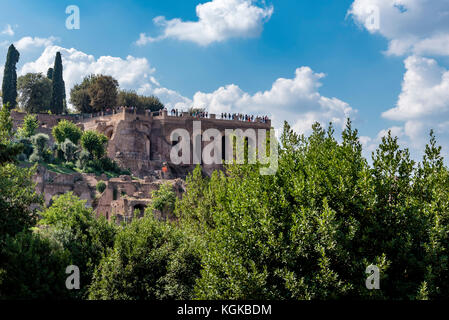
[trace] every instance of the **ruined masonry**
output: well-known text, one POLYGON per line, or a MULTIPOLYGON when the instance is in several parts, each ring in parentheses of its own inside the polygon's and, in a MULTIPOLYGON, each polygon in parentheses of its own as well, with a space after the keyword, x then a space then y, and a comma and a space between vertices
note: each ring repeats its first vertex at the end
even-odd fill
MULTIPOLYGON (((225 129, 271 129, 271 122, 248 122, 236 120, 217 119, 214 114, 210 114, 208 118, 196 118, 185 112, 175 116, 169 116, 165 109, 155 114, 148 111, 142 112, 123 107, 120 111, 107 114, 101 113, 87 116, 77 115, 60 115, 38 114, 39 127, 38 132, 48 134, 52 140, 51 130, 62 118, 74 122, 84 130, 95 130, 104 134, 109 138, 107 149, 107 155, 122 167, 130 170, 134 177, 124 176, 109 179, 104 175, 97 177, 92 174, 76 173, 72 174, 56 173, 48 170, 40 166, 35 178, 37 185, 37 191, 44 194, 46 205, 51 204, 53 196, 70 191, 77 195, 95 209, 97 216, 104 216, 108 219, 114 218, 119 221, 132 219, 135 209, 141 213, 151 200, 151 191, 158 189, 161 184, 169 182, 179 197, 184 190, 184 178, 194 169, 194 165, 173 165, 170 160, 170 152, 173 144, 169 138, 173 130, 182 128, 189 132, 192 145, 193 139, 193 121, 201 121, 201 132, 211 128, 217 129, 224 135, 225 129), (107 189, 100 195, 96 195, 96 184, 101 180, 106 181, 107 189)), ((25 113, 11 112, 15 127, 21 126, 25 113)), ((221 169, 222 165, 203 165, 202 169, 205 174, 210 175, 214 170, 221 169)), ((201 142, 203 147, 209 142, 201 142)))

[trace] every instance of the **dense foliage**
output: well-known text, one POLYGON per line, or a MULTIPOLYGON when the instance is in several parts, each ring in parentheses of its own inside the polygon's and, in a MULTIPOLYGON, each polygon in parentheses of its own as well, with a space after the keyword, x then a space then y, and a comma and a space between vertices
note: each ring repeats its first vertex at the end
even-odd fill
POLYGON ((164 108, 164 106, 158 98, 154 96, 148 96, 138 95, 135 91, 129 90, 120 90, 118 97, 118 105, 122 106, 133 107, 137 108, 139 110, 147 110, 156 111, 160 110, 164 108))
POLYGON ((91 282, 95 267, 99 264, 100 260, 108 248, 112 247, 116 231, 116 227, 114 224, 107 222, 104 218, 96 219, 91 208, 86 208, 86 202, 79 199, 71 193, 67 193, 56 198, 53 203, 52 206, 42 212, 42 219, 38 222, 45 227, 41 232, 48 238, 53 240, 66 250, 69 255, 70 264, 76 265, 82 270, 80 282, 83 284, 83 289, 75 294, 79 297, 84 297, 87 293, 88 286, 91 282))
POLYGON ((39 125, 39 123, 36 116, 35 115, 27 114, 24 118, 22 127, 19 128, 17 133, 18 137, 27 139, 36 134, 36 131, 39 125))
POLYGON ((106 136, 96 131, 85 131, 81 138, 81 146, 92 155, 94 159, 100 159, 104 156, 106 149, 106 144, 108 140, 106 136))
POLYGON ((21 107, 25 112, 30 113, 36 113, 48 111, 50 106, 50 102, 52 89, 52 81, 40 73, 28 73, 18 78, 17 87, 19 95, 19 103, 21 107))
POLYGON ((116 107, 117 103, 118 89, 119 85, 118 81, 111 76, 101 75, 96 75, 92 81, 88 88, 88 92, 90 100, 90 104, 94 111, 103 111, 107 109, 112 109, 116 107))
MULTIPOLYGON (((396 137, 386 134, 369 162, 363 157, 358 135, 349 122, 338 141, 331 125, 326 129, 315 123, 309 137, 296 134, 286 122, 280 140, 278 170, 272 175, 260 175, 260 164, 228 165, 225 172, 214 172, 211 177, 204 177, 199 166, 188 178, 182 199, 177 198, 172 186, 165 184, 151 194, 152 201, 142 217, 120 225, 96 217, 93 210, 71 193, 56 197, 48 208, 42 208, 42 197, 37 195, 32 177, 36 169, 19 167, 16 160, 23 154, 36 161, 62 161, 99 171, 120 170, 105 154, 106 137, 91 131, 82 132, 75 126, 62 121, 53 133, 58 149, 49 145, 49 136, 34 133, 35 119, 28 117, 19 139, 14 131, 8 107, 2 107, 0 114, 0 259, 0 298, 158 299, 447 299, 449 292, 449 173, 432 131, 421 162, 412 160, 407 149, 401 148, 396 137), (72 263, 81 269, 81 290, 65 289, 65 268, 72 263), (376 265, 381 270, 380 290, 368 290, 365 285, 368 265, 376 265), (27 142, 31 142, 32 154, 24 149, 27 142)), ((104 182, 97 185, 99 193, 107 188, 104 182)))
POLYGON ((79 84, 77 84, 71 89, 70 94, 70 101, 78 112, 83 113, 92 113, 93 109, 91 105, 91 99, 88 92, 89 86, 93 83, 95 79, 95 75, 89 75, 84 77, 83 81, 79 84))
POLYGON ((93 283, 90 289, 90 299, 98 299, 142 300, 153 299, 188 299, 193 298, 193 287, 199 272, 201 260, 193 239, 189 237, 173 224, 161 222, 155 219, 151 212, 144 217, 133 221, 118 233, 115 242, 114 249, 106 256, 102 260, 95 274, 93 283))
POLYGON ((65 142, 66 138, 67 139, 71 141, 75 144, 79 144, 78 143, 81 138, 82 134, 82 130, 76 125, 73 122, 62 119, 56 126, 54 126, 52 130, 52 134, 55 139, 56 142, 60 144, 65 142))

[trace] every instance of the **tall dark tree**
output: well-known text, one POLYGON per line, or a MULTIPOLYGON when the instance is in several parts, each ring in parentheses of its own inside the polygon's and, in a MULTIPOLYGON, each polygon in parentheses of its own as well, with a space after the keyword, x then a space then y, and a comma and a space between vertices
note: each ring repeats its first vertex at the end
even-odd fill
POLYGON ((64 105, 65 91, 63 77, 63 69, 61 55, 59 51, 56 54, 55 62, 53 70, 52 83, 52 95, 50 108, 51 112, 55 114, 59 114, 63 113, 64 109, 64 105))
POLYGON ((47 78, 51 80, 52 80, 53 76, 53 68, 49 68, 47 71, 47 78))
POLYGON ((17 103, 16 99, 17 97, 17 80, 16 65, 19 60, 20 54, 14 46, 15 45, 11 44, 8 50, 7 57, 4 69, 3 83, 2 86, 3 104, 9 104, 11 109, 16 107, 17 103))

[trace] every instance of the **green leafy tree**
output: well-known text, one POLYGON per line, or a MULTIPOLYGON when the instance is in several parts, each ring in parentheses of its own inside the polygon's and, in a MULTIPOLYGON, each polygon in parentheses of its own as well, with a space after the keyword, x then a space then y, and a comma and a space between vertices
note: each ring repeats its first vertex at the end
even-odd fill
POLYGON ((52 92, 50 105, 50 109, 53 114, 62 114, 64 110, 65 88, 63 77, 63 71, 62 60, 60 52, 57 52, 56 54, 52 78, 52 92))
POLYGON ((36 212, 37 207, 31 208, 34 204, 38 206, 42 203, 42 196, 36 194, 35 185, 32 181, 32 177, 35 173, 36 167, 25 169, 20 168, 12 164, 2 164, 0 167, 0 191, 0 238, 6 235, 13 236, 22 231, 31 228, 35 223, 37 217, 36 212))
POLYGON ((96 131, 89 131, 84 132, 81 138, 81 144, 82 148, 90 153, 94 158, 94 159, 98 159, 102 158, 105 154, 106 150, 106 145, 108 141, 106 136, 96 131))
POLYGON ((29 114, 24 117, 24 118, 22 127, 19 128, 17 134, 19 138, 29 138, 37 133, 36 132, 36 131, 39 126, 39 123, 36 116, 34 115, 29 114))
POLYGON ((173 299, 192 299, 194 283, 199 274, 200 264, 200 258, 195 241, 172 224, 157 221, 150 212, 143 218, 134 220, 123 228, 117 235, 114 248, 108 255, 104 257, 95 273, 93 282, 89 290, 89 299, 138 300, 173 299))
POLYGON ((132 106, 137 107, 139 104, 139 95, 133 90, 120 90, 118 96, 118 105, 123 106, 131 107, 132 106))
POLYGON ((102 75, 97 75, 89 86, 88 91, 90 99, 90 104, 95 111, 100 111, 105 110, 108 108, 116 108, 117 104, 118 89, 119 85, 117 80, 110 76, 102 75))
POLYGON ((54 126, 52 130, 52 134, 57 143, 60 144, 64 143, 66 139, 68 139, 74 143, 76 146, 80 140, 82 135, 82 131, 77 125, 70 121, 63 119, 55 126, 54 126))
POLYGON ((29 299, 65 299, 69 298, 69 292, 65 285, 65 280, 67 276, 64 271, 70 263, 67 252, 65 251, 56 243, 31 232, 22 232, 13 237, 7 236, 3 244, 0 248, 0 269, 3 270, 4 275, 3 279, 0 283, 0 299, 7 299, 18 300, 29 299))
POLYGON ((131 90, 120 90, 118 97, 118 105, 123 106, 134 107, 140 110, 147 110, 156 111, 160 110, 164 108, 164 106, 158 98, 154 96, 148 96, 138 95, 135 91, 131 90))
POLYGON ((63 151, 64 155, 66 161, 71 162, 72 162, 76 161, 77 155, 79 151, 77 145, 76 145, 71 141, 68 139, 66 139, 62 145, 61 143, 61 150, 63 151))
POLYGON ((41 133, 37 134, 30 138, 33 145, 34 149, 34 150, 30 157, 30 161, 33 162, 41 162, 48 161, 49 159, 49 154, 48 145, 49 139, 48 135, 41 133))
POLYGON ((148 211, 157 210, 161 213, 162 217, 166 218, 173 213, 175 208, 176 196, 172 186, 168 183, 166 183, 161 185, 159 189, 152 191, 151 197, 152 201, 148 211))
POLYGON ((23 110, 29 113, 36 113, 43 112, 48 110, 50 105, 52 88, 52 82, 46 77, 40 73, 28 73, 18 78, 18 83, 17 81, 19 96, 19 102, 23 110))
POLYGON ((17 102, 17 81, 16 64, 18 63, 20 55, 13 44, 11 44, 8 50, 4 71, 2 86, 2 94, 3 104, 8 105, 10 109, 16 108, 17 102))
POLYGON ((71 90, 70 95, 70 101, 74 106, 79 113, 92 113, 93 111, 91 104, 91 101, 88 90, 90 86, 97 77, 93 75, 87 75, 80 84, 76 84, 71 90))
POLYGON ((139 96, 139 103, 138 108, 142 110, 147 110, 156 111, 161 110, 164 108, 164 104, 155 96, 139 96))
POLYGON ((11 118, 9 105, 3 105, 0 111, 0 164, 8 162, 14 162, 18 159, 15 158, 24 151, 24 147, 21 143, 17 143, 13 141, 15 134, 13 130, 13 123, 11 118))
POLYGON ((56 197, 52 205, 41 213, 43 218, 39 223, 46 227, 42 233, 46 237, 55 241, 69 253, 70 263, 76 265, 80 268, 81 273, 80 283, 84 283, 82 289, 74 294, 79 298, 85 298, 95 269, 102 257, 113 245, 116 232, 116 226, 102 218, 97 219, 94 214, 92 209, 86 207, 86 201, 80 199, 72 193, 68 192, 69 193, 56 197))

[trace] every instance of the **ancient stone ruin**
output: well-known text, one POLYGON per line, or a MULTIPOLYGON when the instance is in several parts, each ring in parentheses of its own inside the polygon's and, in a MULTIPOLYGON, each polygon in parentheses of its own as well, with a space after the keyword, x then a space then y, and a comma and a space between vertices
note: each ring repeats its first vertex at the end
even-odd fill
MULTIPOLYGON (((193 160, 190 164, 174 165, 169 158, 172 147, 177 143, 170 140, 172 131, 181 128, 188 131, 193 142, 193 131, 194 121, 201 121, 201 132, 211 128, 217 129, 224 134, 225 129, 240 129, 245 130, 249 128, 270 130, 272 121, 246 121, 219 119, 212 113, 206 118, 197 118, 186 112, 175 115, 169 115, 166 109, 155 113, 148 111, 143 112, 128 108, 122 108, 118 111, 88 115, 60 115, 38 114, 39 132, 48 134, 52 140, 51 130, 62 118, 74 122, 83 130, 95 130, 102 133, 108 137, 107 155, 117 162, 122 168, 129 169, 133 176, 124 176, 108 179, 105 174, 98 178, 93 174, 78 173, 70 174, 52 172, 40 166, 35 178, 38 192, 44 194, 46 206, 52 203, 52 197, 71 191, 82 199, 86 200, 88 205, 93 207, 97 215, 118 221, 126 221, 132 219, 136 210, 142 214, 144 209, 151 201, 151 192, 159 188, 162 183, 170 183, 179 197, 185 188, 183 180, 194 168, 193 160), (106 189, 100 195, 96 190, 96 186, 99 180, 105 181, 106 189)), ((13 111, 11 114, 15 127, 21 126, 25 114, 13 111)), ((215 170, 223 168, 221 164, 206 165, 202 164, 203 173, 209 175, 215 170)), ((207 143, 201 142, 203 148, 207 143)))

